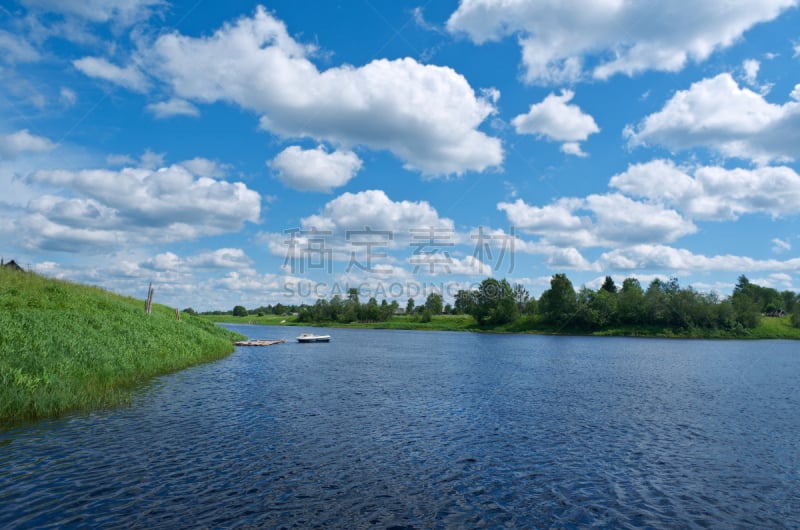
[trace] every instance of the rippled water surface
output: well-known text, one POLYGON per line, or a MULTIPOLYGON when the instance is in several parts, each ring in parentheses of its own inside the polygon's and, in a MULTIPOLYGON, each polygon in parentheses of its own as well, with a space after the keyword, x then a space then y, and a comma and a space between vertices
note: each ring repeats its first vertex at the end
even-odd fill
MULTIPOLYGON (((525 336, 336 329, 331 344, 286 344, 265 348, 240 348, 226 359, 160 378, 137 392, 131 407, 65 418, 0 433, 0 528, 85 526, 159 528, 193 527, 406 528, 519 527, 800 528, 800 344, 791 342, 685 341, 525 336)), ((230 326, 254 338, 293 337, 300 329, 251 326, 230 326)))

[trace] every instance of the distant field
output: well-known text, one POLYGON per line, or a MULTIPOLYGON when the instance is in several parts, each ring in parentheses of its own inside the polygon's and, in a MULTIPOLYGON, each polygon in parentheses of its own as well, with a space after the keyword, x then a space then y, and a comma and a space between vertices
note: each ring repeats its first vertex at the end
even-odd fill
POLYGON ((790 316, 780 317, 781 318, 767 317, 762 317, 758 326, 751 331, 752 338, 773 339, 800 339, 800 328, 792 327, 790 316))
MULTIPOLYGON (((444 315, 433 317, 430 323, 420 322, 418 318, 405 315, 398 315, 385 322, 359 322, 347 323, 329 322, 317 325, 328 327, 377 329, 414 329, 447 330, 455 331, 479 329, 472 318, 466 315, 444 315)), ((238 317, 230 315, 202 315, 201 317, 212 322, 224 323, 270 325, 303 326, 314 326, 314 324, 299 322, 292 316, 277 316, 273 315, 238 317)))
POLYGON ((199 315, 199 318, 211 322, 222 323, 245 324, 272 325, 295 325, 295 317, 290 316, 268 315, 261 316, 251 315, 244 317, 240 317, 229 315, 199 315))
POLYGON ((233 351, 232 341, 239 336, 221 328, 206 320, 182 314, 182 320, 177 321, 174 309, 154 304, 152 315, 145 315, 143 301, 120 296, 98 288, 45 278, 32 274, 0 269, 0 426, 14 420, 48 417, 79 409, 90 409, 124 403, 134 385, 153 376, 174 371, 195 364, 220 358, 233 351))

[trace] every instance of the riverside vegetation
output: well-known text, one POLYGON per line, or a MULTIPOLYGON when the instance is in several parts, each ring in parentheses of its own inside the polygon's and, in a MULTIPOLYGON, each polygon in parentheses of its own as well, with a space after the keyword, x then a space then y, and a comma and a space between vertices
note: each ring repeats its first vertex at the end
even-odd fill
POLYGON ((523 286, 492 278, 485 279, 477 289, 458 291, 452 304, 444 304, 440 293, 430 293, 424 303, 418 306, 411 298, 400 315, 397 302, 388 303, 371 298, 365 303, 360 302, 357 289, 350 289, 346 299, 336 295, 330 300, 320 299, 313 305, 288 306, 281 304, 249 310, 237 305, 231 313, 213 312, 205 316, 216 321, 292 325, 304 324, 391 329, 425 329, 632 336, 719 338, 781 338, 800 339, 800 296, 792 291, 781 291, 751 283, 745 276, 741 276, 731 296, 722 298, 713 293, 702 293, 690 287, 681 287, 676 277, 666 281, 655 279, 644 289, 636 278, 628 278, 618 287, 610 276, 597 291, 583 286, 577 291, 565 274, 556 274, 538 300, 530 295, 523 286))
POLYGON ((135 385, 156 375, 172 372, 191 365, 220 358, 233 351, 232 341, 243 337, 186 313, 177 321, 175 310, 154 303, 151 316, 145 314, 143 301, 114 294, 98 288, 45 278, 32 273, 0 269, 0 427, 22 420, 56 416, 72 410, 85 410, 125 403, 135 385))

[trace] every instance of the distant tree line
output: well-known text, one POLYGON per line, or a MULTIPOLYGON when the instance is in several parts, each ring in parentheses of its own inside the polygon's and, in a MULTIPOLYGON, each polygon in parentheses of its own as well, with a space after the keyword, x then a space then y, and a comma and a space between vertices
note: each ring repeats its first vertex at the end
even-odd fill
POLYGON ((505 280, 485 279, 477 290, 457 292, 454 309, 473 316, 480 325, 499 325, 512 322, 524 316, 532 326, 541 323, 554 327, 582 331, 594 331, 616 326, 653 326, 680 330, 703 329, 716 329, 739 332, 755 327, 762 315, 777 316, 792 314, 792 323, 800 328, 800 297, 792 291, 781 292, 772 288, 755 285, 742 275, 730 297, 722 299, 714 293, 701 293, 690 287, 682 288, 675 277, 665 281, 655 278, 645 290, 636 278, 626 278, 620 288, 609 275, 597 291, 583 286, 577 292, 565 274, 555 274, 551 279, 550 288, 544 291, 537 302, 519 283, 512 286, 505 280))
POLYGON ((552 275, 549 288, 536 300, 521 284, 511 284, 505 279, 486 278, 476 289, 457 291, 453 304, 444 304, 441 293, 430 293, 423 304, 417 306, 413 298, 409 298, 403 311, 397 301, 383 300, 379 303, 374 297, 363 303, 359 301, 358 288, 349 289, 346 299, 337 294, 329 300, 319 299, 312 305, 270 305, 248 310, 239 304, 227 312, 216 311, 205 314, 231 314, 235 316, 264 315, 297 315, 297 321, 311 323, 340 322, 383 322, 402 312, 425 323, 440 314, 464 314, 472 316, 480 327, 491 327, 513 325, 515 330, 534 329, 549 329, 588 332, 618 327, 654 327, 685 331, 701 329, 740 333, 756 326, 762 316, 783 316, 789 313, 793 325, 800 328, 800 294, 752 284, 744 275, 740 276, 731 296, 723 298, 714 293, 702 293, 691 287, 681 287, 676 278, 652 280, 645 289, 635 277, 626 278, 619 287, 609 275, 598 290, 583 286, 576 290, 565 273, 552 275))
POLYGON ((400 305, 395 301, 388 303, 385 299, 379 304, 373 296, 365 303, 359 302, 358 289, 350 288, 347 299, 343 299, 337 294, 329 301, 319 298, 313 306, 303 306, 299 311, 297 318, 299 322, 317 323, 332 322, 348 323, 353 322, 380 322, 390 320, 400 305))
MULTIPOLYGON (((199 313, 205 315, 229 315, 245 317, 246 316, 260 316, 271 315, 286 316, 300 312, 300 306, 296 305, 286 305, 279 303, 274 305, 261 306, 253 309, 248 309, 241 305, 236 305, 232 310, 226 311, 218 310, 199 313)), ((197 314, 192 308, 188 308, 183 311, 190 314, 197 314)))

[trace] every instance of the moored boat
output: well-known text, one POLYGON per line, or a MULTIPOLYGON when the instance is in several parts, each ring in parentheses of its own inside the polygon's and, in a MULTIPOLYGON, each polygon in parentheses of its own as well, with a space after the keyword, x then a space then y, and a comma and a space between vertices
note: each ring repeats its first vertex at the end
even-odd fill
POLYGON ((317 335, 310 333, 303 333, 296 338, 297 342, 302 343, 330 342, 330 335, 317 335))

